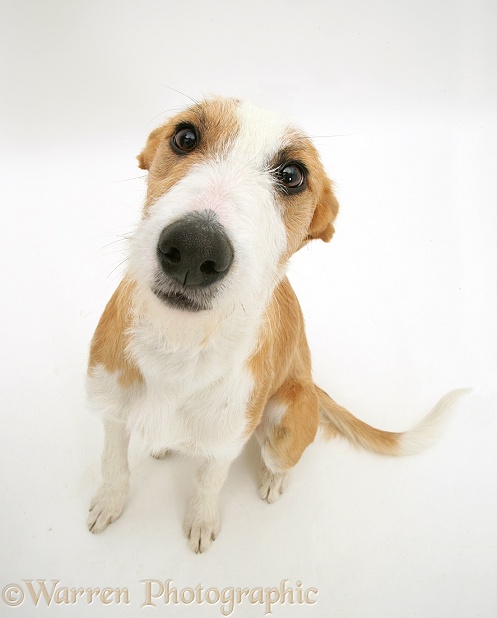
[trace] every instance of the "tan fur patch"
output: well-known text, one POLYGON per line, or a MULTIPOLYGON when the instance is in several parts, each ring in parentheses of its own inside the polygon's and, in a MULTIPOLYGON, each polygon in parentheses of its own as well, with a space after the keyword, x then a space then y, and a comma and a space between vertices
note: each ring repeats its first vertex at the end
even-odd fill
POLYGON ((339 436, 345 437, 353 444, 379 454, 400 455, 399 440, 402 434, 380 430, 369 425, 357 418, 344 408, 338 404, 324 391, 316 386, 320 409, 322 425, 325 433, 328 438, 339 436))
POLYGON ((273 459, 278 462, 280 470, 286 471, 296 464, 307 446, 312 443, 316 435, 319 424, 319 407, 314 385, 311 381, 290 380, 284 384, 275 397, 277 401, 286 406, 287 410, 269 438, 266 446, 269 450, 273 459))
POLYGON ((144 213, 160 197, 164 194, 186 175, 191 166, 209 157, 222 155, 223 151, 228 148, 238 132, 238 123, 235 111, 238 101, 234 99, 212 99, 190 108, 173 117, 165 124, 152 132, 143 151, 137 156, 140 168, 149 170, 147 198, 144 207, 144 213), (197 147, 190 153, 182 155, 175 152, 169 142, 180 124, 191 124, 197 129, 199 140, 197 147))
POLYGON ((247 414, 248 418, 247 433, 251 434, 260 422, 266 402, 280 389, 284 382, 292 378, 307 377, 310 371, 310 354, 303 327, 303 318, 299 304, 294 292, 286 277, 276 288, 261 325, 258 349, 248 362, 248 367, 253 376, 256 385, 247 414))
POLYGON ((281 205, 287 233, 287 251, 281 261, 284 262, 308 241, 314 239, 321 239, 327 242, 332 238, 334 231, 333 222, 338 213, 339 206, 333 191, 331 182, 325 172, 317 151, 309 138, 292 129, 285 140, 285 147, 272 162, 272 167, 277 167, 285 162, 294 161, 302 163, 307 170, 307 186, 302 192, 292 195, 281 195, 278 199, 281 205))
POLYGON ((121 385, 126 387, 143 381, 140 371, 128 357, 126 351, 128 340, 127 331, 132 324, 132 296, 135 285, 131 280, 124 278, 109 301, 99 321, 90 346, 90 355, 88 371, 90 376, 96 366, 101 364, 111 373, 118 373, 118 380, 121 385))
POLYGON ((256 385, 253 397, 248 412, 248 421, 247 434, 252 433, 260 422, 266 404, 269 398, 286 407, 286 411, 279 423, 273 429, 272 434, 266 437, 266 446, 283 471, 296 464, 305 449, 314 439, 319 424, 318 403, 314 385, 312 381, 310 353, 305 335, 302 313, 297 299, 286 277, 276 290, 267 312, 261 335, 261 344, 259 349, 249 362, 249 367, 254 377, 256 385))

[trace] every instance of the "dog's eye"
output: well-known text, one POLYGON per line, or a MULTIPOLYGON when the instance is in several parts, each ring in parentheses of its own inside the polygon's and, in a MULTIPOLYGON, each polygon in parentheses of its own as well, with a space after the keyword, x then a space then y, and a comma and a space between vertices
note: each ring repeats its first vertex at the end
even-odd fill
POLYGON ((304 189, 306 185, 306 174, 305 170, 301 165, 291 162, 293 163, 287 163, 280 167, 277 174, 278 180, 280 184, 287 193, 295 193, 304 189))
POLYGON ((179 154, 185 154, 191 152, 196 148, 198 141, 198 136, 196 131, 193 126, 188 125, 179 127, 171 139, 171 145, 174 151, 179 154))

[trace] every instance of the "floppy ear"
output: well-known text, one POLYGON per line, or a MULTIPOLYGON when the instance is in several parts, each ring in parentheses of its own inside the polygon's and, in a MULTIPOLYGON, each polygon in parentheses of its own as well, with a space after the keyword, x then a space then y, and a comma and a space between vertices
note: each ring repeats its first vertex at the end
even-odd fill
POLYGON ((149 136, 145 147, 141 153, 137 156, 139 169, 149 170, 163 136, 163 127, 159 127, 153 131, 149 136))
POLYGON ((308 236, 308 240, 317 239, 321 239, 326 242, 330 241, 334 233, 334 229, 333 222, 337 215, 339 207, 337 200, 333 192, 330 181, 327 178, 322 190, 312 218, 308 236))

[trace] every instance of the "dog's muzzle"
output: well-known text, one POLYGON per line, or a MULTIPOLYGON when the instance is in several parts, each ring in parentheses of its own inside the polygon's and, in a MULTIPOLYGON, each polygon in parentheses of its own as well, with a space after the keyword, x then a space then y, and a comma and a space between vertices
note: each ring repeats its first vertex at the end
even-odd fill
POLYGON ((189 213, 162 230, 157 245, 157 257, 162 272, 158 284, 154 290, 155 294, 170 305, 177 308, 196 311, 208 308, 214 293, 213 286, 227 274, 233 262, 234 251, 228 235, 213 211, 206 211, 189 213))

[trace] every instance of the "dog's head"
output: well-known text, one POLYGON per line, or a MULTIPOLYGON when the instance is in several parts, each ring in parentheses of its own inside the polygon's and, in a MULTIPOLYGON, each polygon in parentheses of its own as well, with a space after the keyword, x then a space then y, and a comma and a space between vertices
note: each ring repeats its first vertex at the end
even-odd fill
POLYGON ((334 232, 333 223, 338 211, 338 204, 315 148, 304 134, 277 115, 238 100, 217 98, 199 103, 179 114, 151 133, 144 149, 138 157, 139 166, 149 172, 147 196, 142 219, 134 238, 130 264, 132 276, 166 306, 173 309, 194 312, 229 308, 237 304, 264 303, 283 275, 288 258, 311 239, 330 240, 334 232))

